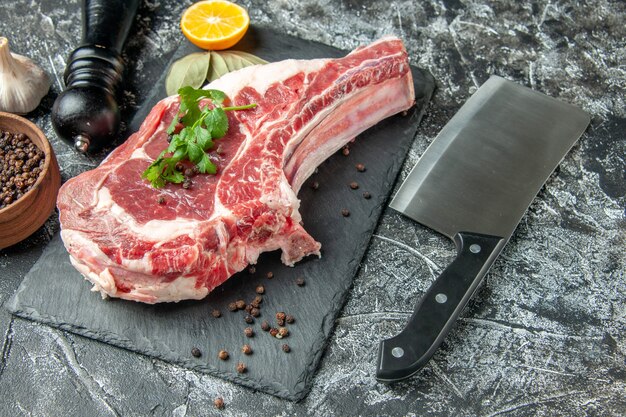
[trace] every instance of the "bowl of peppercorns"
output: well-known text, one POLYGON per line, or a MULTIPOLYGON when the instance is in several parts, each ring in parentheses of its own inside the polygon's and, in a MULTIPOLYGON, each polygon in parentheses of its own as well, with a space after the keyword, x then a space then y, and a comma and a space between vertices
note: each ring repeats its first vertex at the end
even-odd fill
POLYGON ((54 209, 61 180, 57 160, 46 137, 38 127, 23 117, 0 111, 0 250, 21 241, 36 231, 49 217, 54 209))

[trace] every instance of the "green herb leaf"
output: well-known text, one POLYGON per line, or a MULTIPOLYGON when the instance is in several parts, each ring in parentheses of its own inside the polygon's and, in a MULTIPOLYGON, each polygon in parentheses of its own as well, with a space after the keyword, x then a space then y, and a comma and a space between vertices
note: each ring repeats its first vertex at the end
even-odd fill
POLYGON ((205 122, 207 127, 211 126, 210 134, 213 138, 218 139, 224 136, 228 129, 228 118, 223 108, 216 108, 205 118, 205 122))
POLYGON ((203 151, 209 149, 213 147, 213 143, 212 138, 210 132, 205 128, 200 127, 202 126, 197 126, 194 131, 196 138, 196 142, 203 151))
POLYGON ((190 86, 197 89, 203 85, 208 74, 210 61, 210 52, 199 52, 190 54, 174 62, 171 67, 166 78, 166 93, 173 96, 182 86, 190 86))
POLYGON ((186 159, 196 164, 200 173, 217 174, 217 168, 212 162, 205 151, 210 150, 214 145, 213 139, 222 138, 228 130, 228 118, 225 112, 254 108, 257 104, 250 104, 241 106, 225 107, 221 105, 226 98, 225 94, 218 90, 202 90, 186 86, 179 89, 180 101, 179 111, 176 115, 168 128, 168 132, 171 136, 169 145, 149 167, 140 175, 157 188, 165 186, 167 182, 180 183, 185 180, 185 175, 176 169, 177 163, 186 159), (204 98, 211 98, 212 106, 207 105, 200 109, 200 101, 204 98), (182 123, 184 127, 177 134, 173 134, 178 123, 182 123), (164 156, 171 153, 170 157, 164 156))
POLYGON ((215 165, 214 165, 206 154, 204 154, 202 158, 198 163, 197 166, 198 166, 198 170, 202 173, 209 174, 215 174, 217 173, 217 169, 215 165))

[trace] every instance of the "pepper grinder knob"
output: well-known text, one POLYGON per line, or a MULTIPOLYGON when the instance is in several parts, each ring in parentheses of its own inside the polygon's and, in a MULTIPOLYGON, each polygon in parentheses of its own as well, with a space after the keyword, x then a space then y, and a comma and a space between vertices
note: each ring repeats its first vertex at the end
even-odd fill
POLYGON ((140 0, 83 0, 83 24, 81 45, 70 54, 64 75, 66 88, 57 98, 52 109, 52 124, 58 135, 65 140, 73 144, 74 148, 81 153, 96 150, 108 144, 112 143, 119 128, 120 116, 116 98, 117 90, 122 80, 124 66, 121 56, 121 51, 137 11, 140 0))

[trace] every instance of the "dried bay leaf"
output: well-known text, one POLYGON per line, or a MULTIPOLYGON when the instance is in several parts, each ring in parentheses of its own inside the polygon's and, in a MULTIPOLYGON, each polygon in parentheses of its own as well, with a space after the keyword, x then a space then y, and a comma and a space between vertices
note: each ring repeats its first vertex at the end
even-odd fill
POLYGON ((213 51, 209 54, 211 54, 211 62, 210 69, 207 76, 207 81, 211 82, 219 78, 229 72, 231 72, 227 64, 223 58, 220 53, 213 51))
POLYGON ((253 65, 262 64, 266 64, 266 61, 251 54, 246 52, 227 50, 225 51, 211 51, 211 63, 207 78, 207 81, 212 82, 227 73, 253 65))
POLYGON ((166 78, 166 93, 169 95, 177 94, 178 90, 183 87, 188 86, 195 88, 201 87, 206 81, 211 82, 230 72, 253 65, 262 64, 266 64, 266 61, 247 52, 226 50, 228 51, 212 51, 193 53, 186 56, 176 61, 172 66, 166 78))
POLYGON ((202 86, 207 78, 209 72, 210 56, 210 52, 199 52, 190 54, 176 61, 171 67, 166 79, 166 93, 169 95, 177 94, 179 88, 186 86, 190 86, 194 88, 198 88, 202 86))

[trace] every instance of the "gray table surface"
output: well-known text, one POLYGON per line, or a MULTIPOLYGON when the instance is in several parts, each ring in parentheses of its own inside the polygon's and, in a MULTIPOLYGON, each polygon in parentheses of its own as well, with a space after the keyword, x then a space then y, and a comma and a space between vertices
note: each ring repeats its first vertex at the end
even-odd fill
MULTIPOLYGON (((458 416, 587 415, 620 416, 626 414, 626 273, 625 164, 626 4, 622 0, 501 1, 446 0, 404 1, 346 0, 239 1, 249 9, 252 22, 273 27, 293 35, 350 50, 390 32, 405 39, 412 63, 433 72, 438 88, 400 175, 402 180, 444 124, 490 74, 498 74, 583 108, 594 116, 591 126, 544 187, 453 331, 423 371, 407 381, 391 386, 376 382, 374 365, 379 339, 399 332, 417 301, 437 275, 454 257, 453 243, 387 208, 381 219, 317 373, 311 394, 299 404, 285 401, 217 379, 12 316, 0 309, 0 416, 121 415, 135 416, 274 415, 320 416, 385 415, 453 415, 458 416), (218 413, 212 401, 220 395, 227 407, 218 413)), ((50 123, 50 107, 61 89, 66 57, 80 40, 80 7, 78 1, 3 1, 0 10, 0 36, 9 37, 13 51, 32 57, 53 77, 52 89, 39 108, 28 116, 49 135, 65 179, 96 166, 96 160, 79 156, 55 136, 50 123)), ((141 68, 171 54, 182 40, 177 21, 189 1, 144 0, 124 54, 132 69, 122 101, 123 113, 131 114, 154 81, 142 77, 141 68)), ((9 298, 59 225, 54 215, 30 239, 0 252, 0 304, 9 298)))

